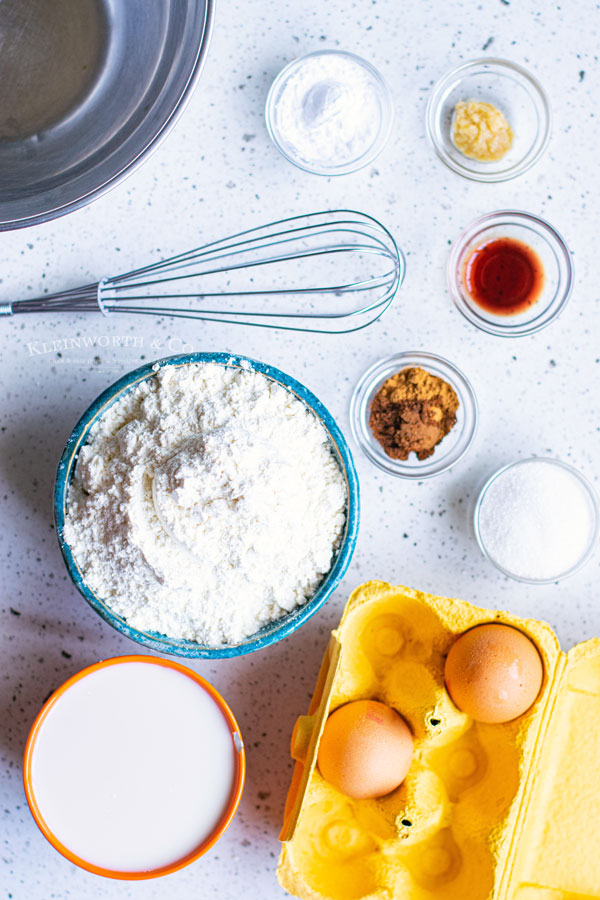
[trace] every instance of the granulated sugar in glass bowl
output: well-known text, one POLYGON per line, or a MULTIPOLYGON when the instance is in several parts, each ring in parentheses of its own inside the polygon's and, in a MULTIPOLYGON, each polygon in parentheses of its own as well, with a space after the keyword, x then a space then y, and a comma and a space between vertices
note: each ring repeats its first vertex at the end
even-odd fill
POLYGON ((531 458, 503 467, 490 477, 480 492, 474 511, 474 532, 482 552, 504 574, 527 583, 548 583, 561 580, 577 571, 592 556, 598 539, 600 520, 598 501, 590 484, 576 469, 552 458, 531 458))
POLYGON ((99 398, 76 427, 61 460, 56 489, 57 532, 71 576, 88 601, 110 624, 149 647, 188 656, 231 656, 258 648, 289 633, 321 605, 340 579, 351 558, 357 531, 358 493, 352 462, 343 438, 329 414, 304 387, 272 367, 224 354, 196 354, 164 360, 130 374, 99 398))

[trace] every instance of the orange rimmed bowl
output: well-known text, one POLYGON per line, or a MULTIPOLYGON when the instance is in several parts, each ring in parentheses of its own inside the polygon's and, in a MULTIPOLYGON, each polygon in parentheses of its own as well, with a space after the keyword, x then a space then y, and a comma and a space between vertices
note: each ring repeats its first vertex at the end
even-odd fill
MULTIPOLYGON (((34 722, 27 739, 24 756, 23 779, 27 802, 36 823, 51 845, 68 860, 81 868, 98 875, 121 880, 139 880, 153 878, 172 873, 195 861, 213 847, 225 832, 235 815, 242 795, 245 777, 245 753, 240 731, 233 713, 223 698, 212 685, 191 669, 171 660, 143 655, 133 655, 110 658, 85 668, 68 679, 45 703, 34 722), (44 814, 44 802, 37 796, 33 771, 36 748, 44 727, 51 713, 55 712, 69 691, 90 676, 109 667, 129 663, 162 667, 180 673, 199 685, 218 709, 231 736, 234 763, 232 784, 228 799, 215 825, 193 848, 170 862, 136 869, 111 868, 86 859, 66 845, 49 825, 44 814)), ((148 791, 155 797, 160 797, 160 785, 148 784, 148 791)), ((138 768, 134 756, 130 762, 132 773, 138 768)), ((90 778, 97 778, 97 769, 90 769, 90 778)), ((110 782, 111 774, 108 769, 104 774, 105 781, 110 782)))

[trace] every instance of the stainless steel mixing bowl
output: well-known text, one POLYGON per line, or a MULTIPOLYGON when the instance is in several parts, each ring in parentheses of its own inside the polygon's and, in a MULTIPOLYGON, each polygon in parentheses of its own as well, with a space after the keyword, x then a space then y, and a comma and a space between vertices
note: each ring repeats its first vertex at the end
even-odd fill
POLYGON ((51 0, 1 0, 0 5, 0 79, 3 83, 0 98, 0 231, 44 222, 87 204, 131 173, 168 132, 189 99, 205 60, 213 17, 213 0, 51 0))

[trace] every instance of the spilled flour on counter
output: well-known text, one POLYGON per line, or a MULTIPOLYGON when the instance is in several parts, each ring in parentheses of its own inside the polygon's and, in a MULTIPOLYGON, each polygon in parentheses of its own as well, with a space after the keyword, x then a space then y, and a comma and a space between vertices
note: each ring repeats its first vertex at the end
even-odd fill
POLYGON ((347 499, 345 481, 321 422, 296 396, 259 373, 215 364, 192 364, 180 367, 165 366, 110 407, 90 432, 89 442, 81 449, 69 493, 64 535, 89 587, 133 627, 216 646, 239 641, 301 604, 312 595, 331 566, 344 529, 347 499))

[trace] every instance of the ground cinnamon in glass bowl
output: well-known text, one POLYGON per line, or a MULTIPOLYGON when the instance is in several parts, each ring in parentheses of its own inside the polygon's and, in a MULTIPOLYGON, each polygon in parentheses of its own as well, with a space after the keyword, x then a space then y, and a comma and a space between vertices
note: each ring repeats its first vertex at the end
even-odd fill
POLYGON ((367 458, 377 467, 389 474, 404 478, 421 480, 441 473, 453 467, 467 451, 475 436, 478 418, 477 400, 470 382, 454 364, 439 356, 423 351, 405 351, 377 361, 363 374, 355 388, 350 402, 350 424, 354 438, 367 458), (445 386, 443 394, 439 393, 441 386, 445 386))
POLYGON ((431 456, 435 448, 454 426, 459 402, 455 391, 447 382, 419 367, 409 367, 395 374, 382 385, 372 401, 369 425, 374 435, 391 458, 406 460, 411 452, 416 453, 418 460, 424 460, 431 456))

